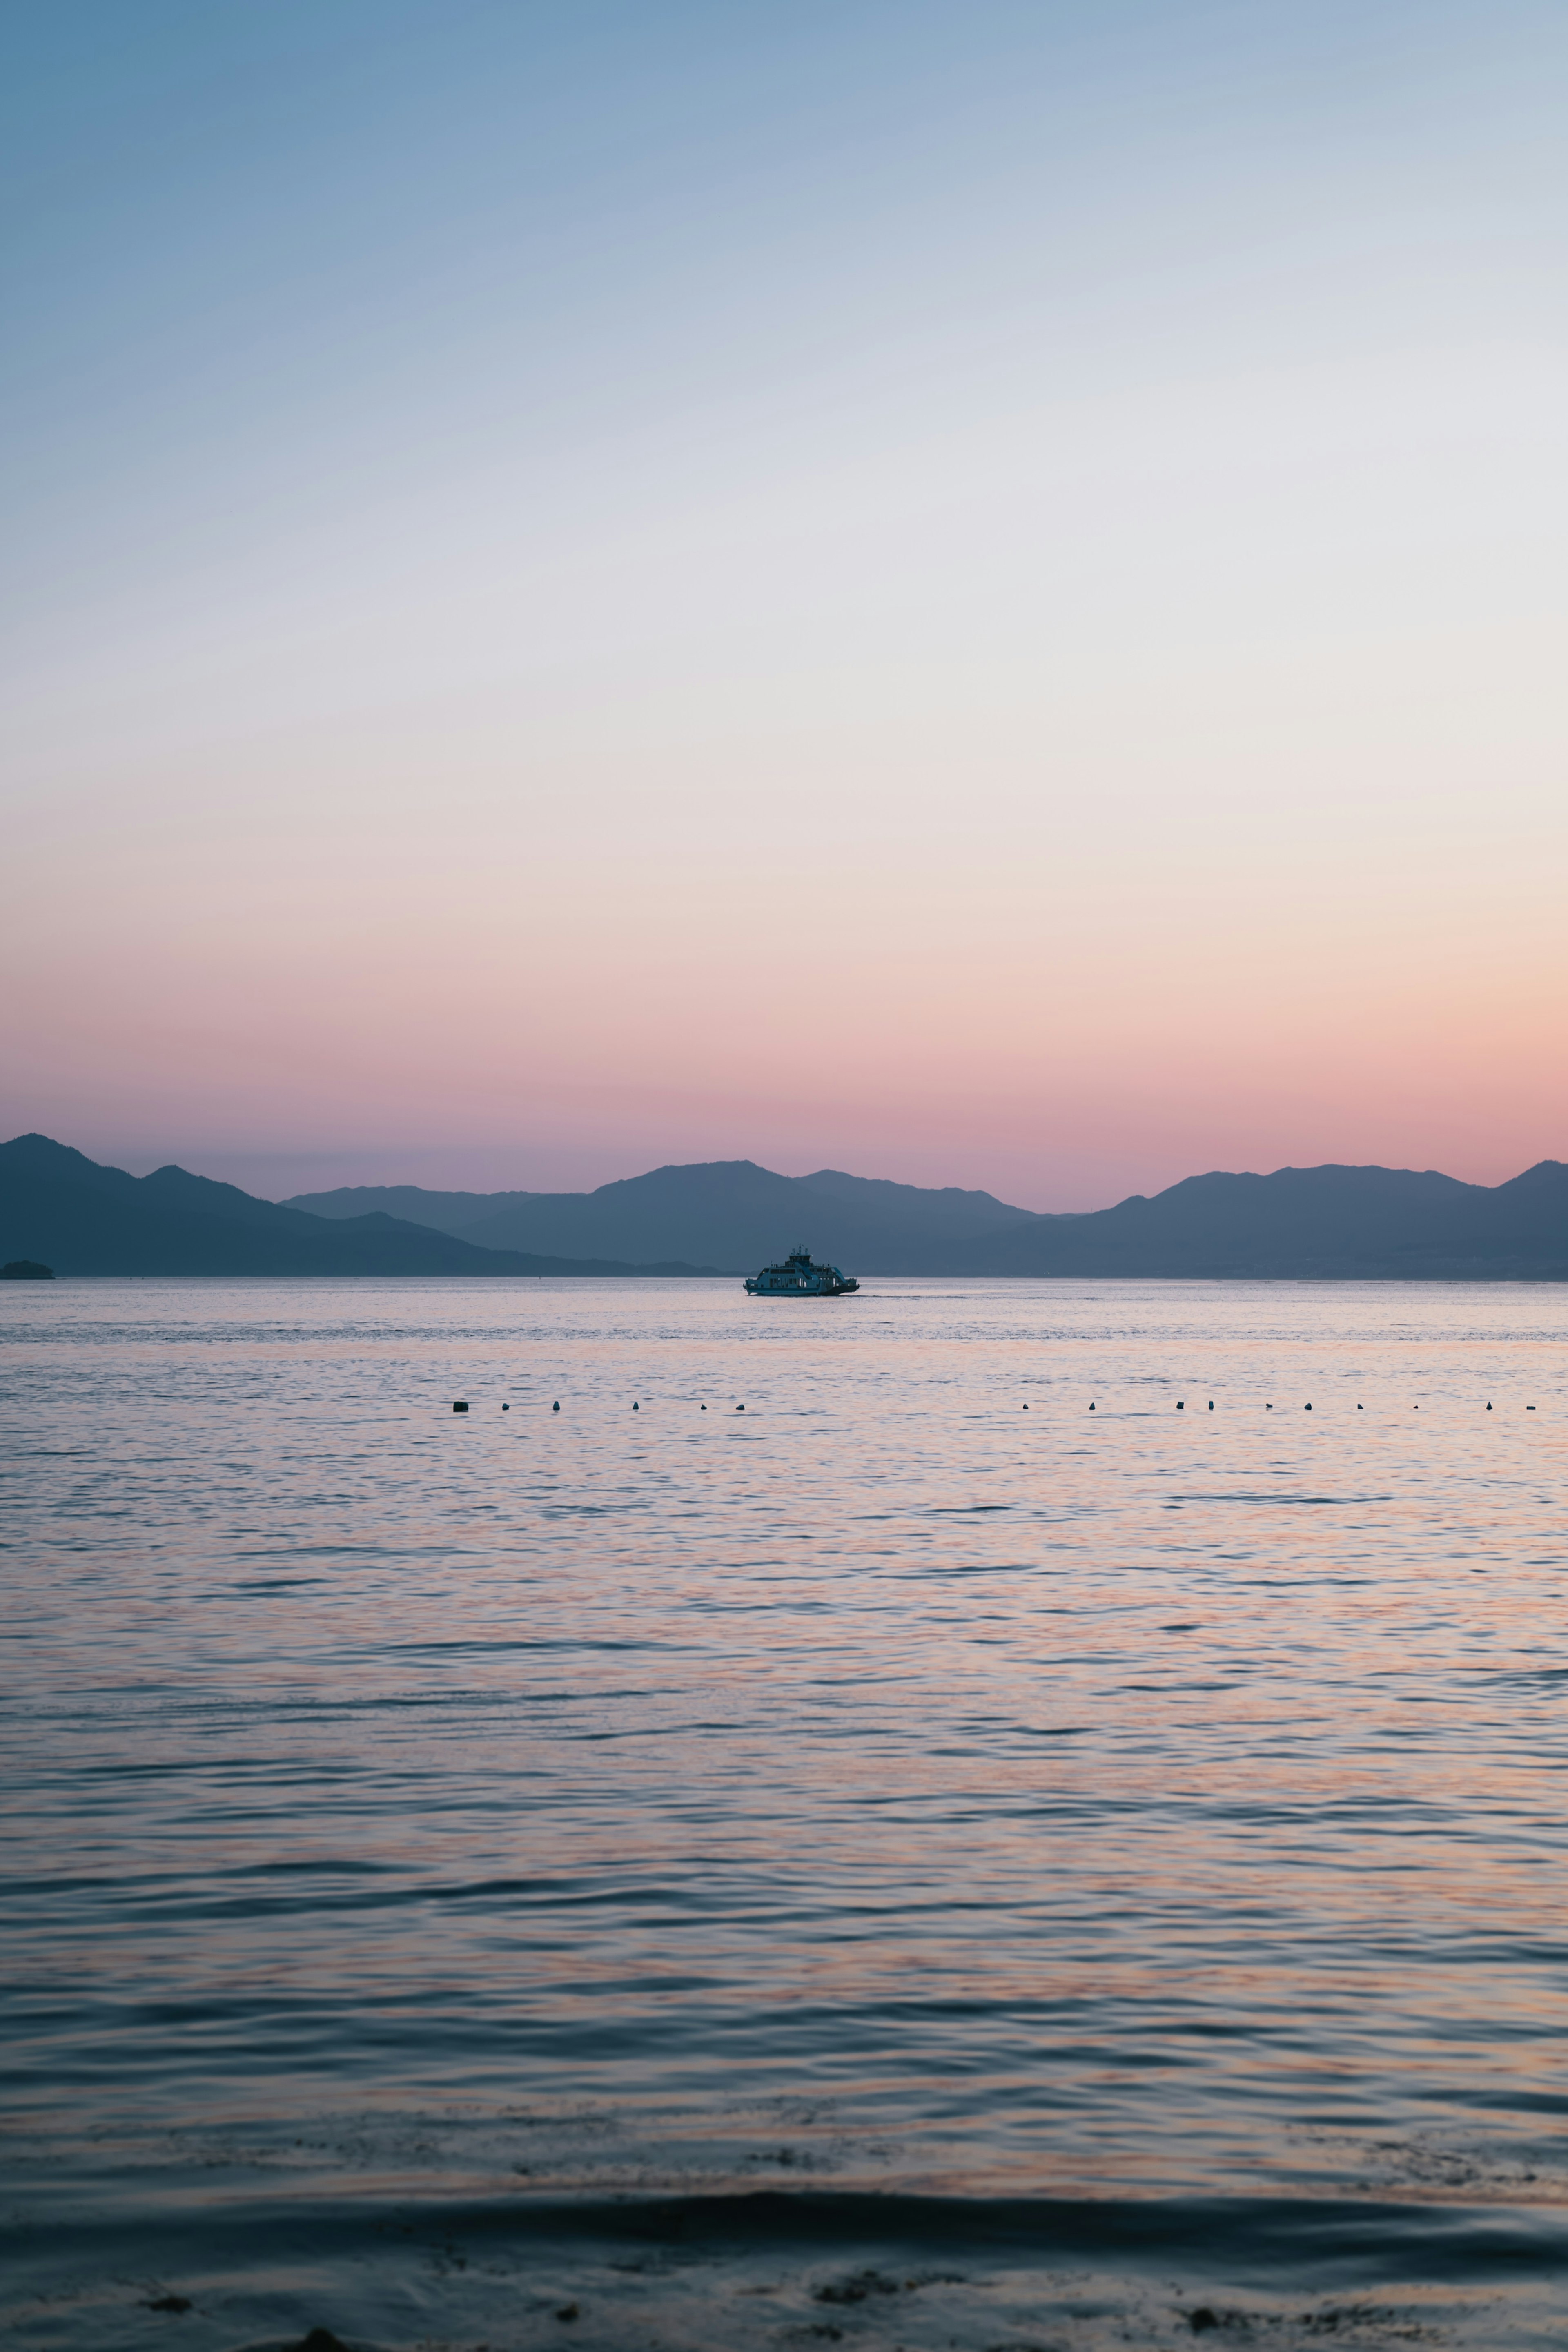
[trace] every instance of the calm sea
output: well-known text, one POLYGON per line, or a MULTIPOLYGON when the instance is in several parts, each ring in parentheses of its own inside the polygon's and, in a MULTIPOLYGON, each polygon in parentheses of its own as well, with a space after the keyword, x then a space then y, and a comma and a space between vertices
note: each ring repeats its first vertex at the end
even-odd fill
POLYGON ((4 1398, 5 2344, 220 2352, 329 2332, 352 2347, 1033 2347, 1458 2343, 1483 2347, 1568 2343, 1568 1291, 1546 1286, 877 1282, 847 1302, 748 1301, 735 1283, 373 1281, 0 1285, 4 1398))

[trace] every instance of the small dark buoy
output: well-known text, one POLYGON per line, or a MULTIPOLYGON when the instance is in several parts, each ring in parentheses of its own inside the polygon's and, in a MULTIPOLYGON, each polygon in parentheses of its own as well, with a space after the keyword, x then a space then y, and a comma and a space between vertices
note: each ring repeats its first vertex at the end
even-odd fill
POLYGON ((509 1411, 509 1403, 504 1402, 500 1409, 505 1412, 509 1411))
POLYGON ((1265 1411, 1272 1410, 1271 1402, 1265 1404, 1265 1411))
POLYGON ((466 1401, 454 1401, 452 1410, 456 1413, 465 1413, 470 1409, 466 1401))
POLYGON ((1493 1410, 1493 1406, 1490 1401, 1486 1406, 1486 1410, 1490 1412, 1493 1410))
POLYGON ((1096 1410, 1095 1403, 1092 1402, 1088 1409, 1091 1412, 1096 1410))
POLYGON ((558 1400, 552 1403, 552 1411, 558 1412, 561 1410, 558 1400))
POLYGON ((1176 1409, 1180 1411, 1185 1409, 1185 1401, 1178 1401, 1176 1409))
POLYGON ((1303 1409, 1308 1412, 1312 1412, 1312 1404, 1309 1402, 1304 1405, 1303 1409))
POLYGON ((1207 1405, 1207 1410, 1211 1412, 1215 1411, 1214 1402, 1210 1399, 1207 1405))
POLYGON ((1022 1405, 1022 1410, 1028 1411, 1030 1408, 1027 1402, 1022 1405))
POLYGON ((640 1410, 640 1406, 638 1401, 633 1401, 632 1408, 634 1412, 640 1410))
POLYGON ((1364 1410, 1364 1407, 1358 1402, 1356 1409, 1358 1411, 1364 1410))
POLYGON ((1534 1411, 1536 1408, 1534 1404, 1528 1404, 1525 1409, 1527 1411, 1534 1411))
POLYGON ((736 1411, 743 1412, 746 1409, 744 1403, 737 1404, 736 1411))

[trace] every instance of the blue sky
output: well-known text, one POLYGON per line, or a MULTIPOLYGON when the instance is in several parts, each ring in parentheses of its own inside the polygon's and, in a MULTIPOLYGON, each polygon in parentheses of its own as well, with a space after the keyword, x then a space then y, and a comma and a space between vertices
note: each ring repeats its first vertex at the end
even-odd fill
POLYGON ((730 1154, 994 1185, 1040 1205, 1081 1205, 1206 1164, 1376 1156, 1495 1174, 1560 1147, 1563 701, 1561 693, 1566 17, 1542 6, 159 6, 13 12, 5 104, 9 833, 29 879, 8 928, 25 1029, 4 1076, 13 1118, 131 1161, 527 1181, 591 1181, 663 1159, 730 1154))

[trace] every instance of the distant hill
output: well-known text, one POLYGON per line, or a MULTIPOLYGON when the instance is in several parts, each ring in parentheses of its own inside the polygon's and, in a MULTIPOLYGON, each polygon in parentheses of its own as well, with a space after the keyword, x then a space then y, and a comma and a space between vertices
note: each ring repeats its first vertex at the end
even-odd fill
POLYGON ((437 1231, 376 1213, 330 1222, 171 1166, 139 1180, 40 1135, 26 1135, 0 1146, 0 1258, 40 1259, 61 1275, 528 1275, 675 1273, 711 1271, 685 1265, 640 1266, 596 1258, 580 1260, 486 1249, 437 1231))
POLYGON ((792 1179, 740 1160, 666 1167, 585 1193, 426 1193, 414 1187, 358 1188, 296 1196, 287 1205, 325 1217, 356 1217, 376 1208, 489 1247, 638 1259, 647 1256, 690 1258, 736 1273, 752 1270, 804 1240, 816 1254, 870 1273, 946 1270, 945 1253, 978 1236, 1046 1222, 981 1192, 926 1189, 828 1171, 792 1179))
POLYGON ((1436 1172, 1332 1166, 1256 1174, 1208 1173, 1096 1213, 1045 1215, 1013 1208, 983 1192, 930 1190, 828 1171, 790 1179, 742 1160, 665 1168, 585 1193, 427 1193, 416 1188, 360 1188, 273 1203, 171 1166, 138 1180, 38 1135, 0 1145, 0 1259, 34 1258, 65 1274, 690 1274, 754 1270, 800 1242, 856 1275, 1568 1279, 1568 1165, 1547 1160, 1499 1187, 1472 1186, 1436 1172))
POLYGON ((1473 1186, 1437 1172, 1333 1165, 1260 1175, 1215 1172, 1185 1180, 1154 1197, 1134 1196, 1111 1209, 1073 1216, 1046 1217, 961 1244, 946 1255, 950 1271, 981 1274, 1306 1278, 1568 1278, 1568 1165, 1547 1160, 1498 1187, 1473 1186))
POLYGON ((1568 1277, 1568 1166, 1547 1160, 1500 1187, 1473 1186, 1437 1172, 1333 1166, 1257 1174, 1213 1173, 1190 1178, 1149 1199, 1136 1195, 1109 1209, 1079 1214, 1040 1214, 1012 1207, 982 1192, 933 1191, 827 1171, 788 1179, 743 1160, 667 1167, 584 1193, 426 1193, 414 1187, 363 1188, 298 1197, 290 1205, 326 1217, 355 1217, 376 1206, 486 1246, 645 1258, 673 1255, 743 1271, 776 1258, 798 1240, 855 1274, 1328 1277, 1568 1277))

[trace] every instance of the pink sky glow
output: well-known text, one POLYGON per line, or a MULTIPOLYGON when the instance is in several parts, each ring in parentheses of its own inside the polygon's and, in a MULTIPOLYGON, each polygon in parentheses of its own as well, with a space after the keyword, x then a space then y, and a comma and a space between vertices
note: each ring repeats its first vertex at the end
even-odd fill
POLYGON ((1091 1208, 1207 1168, 1377 1160, 1494 1181, 1568 1150, 1568 755, 1561 551, 1568 537, 1560 15, 1396 10, 1222 11, 1195 42, 1158 13, 958 11, 901 21, 896 104, 873 13, 827 11, 804 54, 788 12, 610 47, 506 9, 404 56, 393 10, 376 71, 318 11, 212 18, 207 62, 125 41, 132 96, 41 97, 15 160, 41 173, 16 302, 29 358, 10 429, 5 860, 0 861, 0 1119, 140 1170, 171 1160, 274 1193, 341 1181, 578 1188, 669 1161, 730 1157, 988 1188, 1031 1208, 1091 1208))

